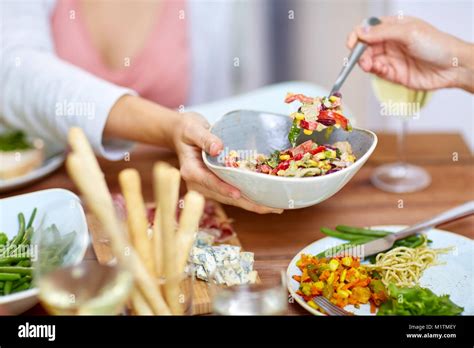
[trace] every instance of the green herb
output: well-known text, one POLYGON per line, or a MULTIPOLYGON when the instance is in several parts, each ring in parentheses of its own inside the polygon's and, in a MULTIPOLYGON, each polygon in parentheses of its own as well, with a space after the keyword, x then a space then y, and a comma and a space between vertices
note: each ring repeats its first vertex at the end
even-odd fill
POLYGON ((288 134, 288 139, 293 148, 294 147, 296 146, 296 142, 300 134, 301 129, 300 128, 298 125, 296 118, 293 121, 292 125, 288 134))
POLYGON ((462 313, 464 309, 451 301, 448 295, 444 295, 438 296, 428 289, 417 286, 412 288, 399 288, 393 284, 390 284, 388 288, 389 294, 389 300, 381 305, 377 315, 409 315, 424 316, 428 315, 443 316, 458 315, 462 313))
POLYGON ((8 152, 11 151, 26 150, 32 148, 31 144, 28 141, 25 135, 22 131, 14 131, 0 135, 0 151, 8 152))
POLYGON ((280 155, 280 151, 276 150, 277 151, 274 151, 266 161, 265 163, 270 166, 270 167, 275 168, 277 167, 280 161, 279 157, 280 155))

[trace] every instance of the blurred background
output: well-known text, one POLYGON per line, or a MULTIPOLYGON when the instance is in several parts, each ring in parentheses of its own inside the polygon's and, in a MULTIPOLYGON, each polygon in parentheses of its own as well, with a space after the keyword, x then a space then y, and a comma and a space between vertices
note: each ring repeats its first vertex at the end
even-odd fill
MULTIPOLYGON (((467 0, 382 0, 378 1, 360 0, 261 0, 259 1, 239 1, 235 15, 237 31, 243 34, 240 38, 240 49, 234 54, 240 58, 240 72, 235 86, 237 92, 242 92, 270 83, 292 80, 302 80, 312 82, 330 89, 349 52, 345 45, 348 33, 365 18, 371 16, 396 15, 416 16, 430 23, 436 27, 469 42, 474 42, 473 17, 473 1, 467 0)), ((469 93, 459 90, 448 89, 435 92, 427 106, 422 110, 420 119, 410 121, 409 132, 450 132, 461 133, 472 152, 474 148, 474 99, 469 93), (455 122, 446 122, 447 118, 455 122)), ((343 97, 358 125, 377 131, 396 132, 401 125, 398 120, 380 115, 380 106, 374 96, 371 86, 371 77, 356 67, 342 89, 343 97)))

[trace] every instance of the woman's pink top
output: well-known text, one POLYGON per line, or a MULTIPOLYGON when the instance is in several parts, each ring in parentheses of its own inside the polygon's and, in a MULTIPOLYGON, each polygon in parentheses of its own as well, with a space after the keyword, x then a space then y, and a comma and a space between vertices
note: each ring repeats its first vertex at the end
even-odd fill
POLYGON ((117 70, 112 70, 105 65, 93 44, 81 16, 78 0, 58 0, 52 18, 52 32, 56 52, 59 57, 97 76, 115 84, 133 89, 139 93, 142 97, 171 108, 176 108, 186 103, 190 81, 189 48, 187 31, 186 16, 180 18, 179 14, 185 9, 185 0, 165 1, 153 29, 142 50, 134 57, 130 57, 130 65, 117 70), (74 20, 70 19, 71 11, 74 11, 74 20))

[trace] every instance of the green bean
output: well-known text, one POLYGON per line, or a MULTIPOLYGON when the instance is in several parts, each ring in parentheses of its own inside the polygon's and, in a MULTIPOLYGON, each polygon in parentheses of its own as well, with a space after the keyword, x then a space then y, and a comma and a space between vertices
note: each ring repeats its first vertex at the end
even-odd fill
POLYGON ((1 266, 0 269, 0 273, 9 274, 27 275, 31 275, 33 269, 30 267, 16 267, 12 266, 8 267, 1 266))
POLYGON ((76 232, 74 231, 69 233, 68 233, 63 236, 60 241, 60 244, 57 249, 55 254, 61 258, 61 259, 69 252, 70 248, 74 241, 76 236, 76 232))
POLYGON ((37 211, 37 210, 36 206, 33 210, 33 211, 30 217, 26 228, 28 229, 28 228, 32 227, 32 225, 34 221, 37 211))
POLYGON ((5 245, 6 245, 8 241, 8 237, 7 236, 4 232, 0 232, 0 245, 4 246, 5 245))
POLYGON ((29 283, 25 283, 21 285, 14 288, 13 288, 11 292, 14 293, 26 290, 30 288, 31 284, 29 283))
POLYGON ((25 245, 29 244, 30 243, 33 232, 33 227, 30 227, 26 229, 23 239, 20 244, 25 245))
POLYGON ((319 258, 326 257, 327 254, 334 255, 335 255, 347 249, 358 246, 359 245, 367 243, 367 242, 371 240, 363 239, 358 239, 360 240, 355 240, 348 243, 346 243, 327 249, 324 251, 315 256, 319 258))
POLYGON ((19 225, 19 231, 16 237, 13 239, 12 244, 17 245, 22 241, 24 233, 25 233, 25 219, 23 213, 19 213, 18 215, 19 225))
POLYGON ((6 280, 5 285, 3 290, 5 295, 7 295, 11 293, 13 283, 11 282, 13 281, 7 281, 6 280))
POLYGON ((399 240, 394 243, 394 247, 411 247, 411 245, 412 243, 402 239, 403 240, 399 240))
POLYGON ((420 237, 418 240, 413 242, 410 247, 412 248, 416 248, 420 246, 424 243, 425 239, 425 237, 421 236, 420 237))
POLYGON ((29 276, 25 276, 20 279, 16 281, 13 287, 13 291, 14 290, 20 286, 26 283, 30 283, 32 278, 29 276))
POLYGON ((15 266, 26 267, 31 267, 32 264, 30 260, 28 259, 26 260, 21 261, 15 266))
POLYGON ((419 240, 420 236, 421 235, 416 234, 411 236, 410 236, 403 239, 401 239, 409 242, 414 242, 418 240, 419 240))
MULTIPOLYGON (((338 225, 336 228, 337 231, 344 234, 352 234, 356 235, 369 237, 373 237, 373 240, 389 235, 392 232, 377 230, 373 230, 342 225, 338 225)), ((423 244, 424 238, 419 235, 413 235, 400 240, 399 240, 394 243, 394 246, 401 246, 413 248, 417 247, 423 244)), ((347 237, 349 236, 342 236, 342 234, 340 238, 348 240, 354 240, 347 237)))
MULTIPOLYGON (((0 281, 5 281, 5 282, 21 279, 21 275, 20 274, 8 273, 0 273, 0 281)), ((6 287, 6 283, 5 284, 4 288, 6 287)))
MULTIPOLYGON (((344 233, 337 231, 335 231, 325 227, 321 227, 321 232, 329 236, 345 240, 352 241, 353 241, 361 239, 361 236, 348 233, 344 233)), ((375 239, 376 238, 370 237, 365 237, 364 239, 368 241, 375 239)))
POLYGON ((16 257, 10 256, 8 257, 0 257, 0 266, 10 265, 13 263, 17 263, 24 260, 28 260, 30 258, 28 257, 16 257))
POLYGON ((394 244, 394 246, 399 247, 397 246, 402 246, 411 248, 415 248, 423 244, 424 240, 424 237, 420 235, 417 235, 409 237, 416 237, 408 239, 408 237, 397 241, 394 244))
POLYGON ((1 281, 0 282, 0 290, 2 290, 5 284, 5 282, 1 281))
POLYGON ((340 232, 352 234, 357 235, 372 237, 383 237, 391 233, 387 231, 375 230, 367 229, 354 227, 343 225, 338 225, 337 227, 336 225, 336 230, 340 232))
POLYGON ((19 226, 19 230, 17 235, 16 235, 8 246, 0 256, 8 256, 11 251, 15 250, 17 246, 21 241, 23 237, 25 230, 25 221, 23 213, 19 213, 18 216, 19 226))

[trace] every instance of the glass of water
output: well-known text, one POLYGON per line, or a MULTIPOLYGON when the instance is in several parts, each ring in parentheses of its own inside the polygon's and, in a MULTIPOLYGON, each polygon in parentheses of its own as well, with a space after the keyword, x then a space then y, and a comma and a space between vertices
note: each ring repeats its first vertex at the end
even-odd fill
POLYGON ((286 284, 286 279, 281 272, 281 277, 277 283, 272 285, 260 283, 227 287, 211 283, 210 285, 211 291, 213 313, 219 315, 281 315, 286 313, 288 304, 288 296, 286 284))

